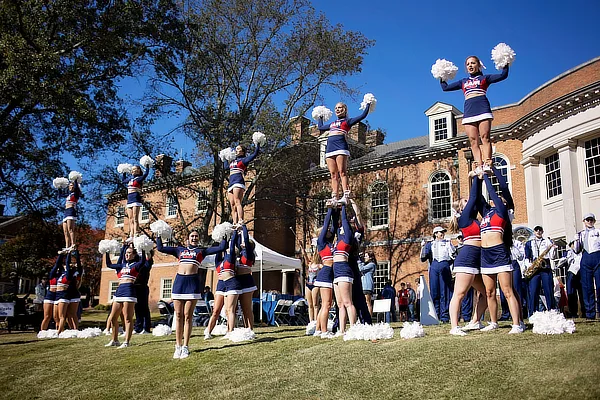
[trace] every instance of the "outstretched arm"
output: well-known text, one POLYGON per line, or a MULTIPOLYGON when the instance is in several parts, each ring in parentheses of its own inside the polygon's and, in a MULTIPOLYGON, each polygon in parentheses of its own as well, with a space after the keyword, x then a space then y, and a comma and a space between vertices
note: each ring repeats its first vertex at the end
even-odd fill
POLYGON ((346 206, 342 204, 341 211, 341 217, 342 225, 344 232, 342 236, 342 240, 347 243, 350 244, 352 239, 352 230, 348 221, 348 219, 346 213, 346 206))
POLYGON ((496 192, 490 179, 486 174, 483 178, 484 180, 490 196, 490 199, 494 201, 494 206, 500 214, 504 219, 508 219, 508 209, 496 192))
POLYGON ((445 82, 440 80, 440 83, 443 91, 453 91, 462 89, 462 80, 457 81, 450 83, 445 82))
POLYGON ((210 247, 205 250, 205 255, 211 255, 221 253, 225 250, 227 245, 227 241, 226 240, 222 240, 219 245, 210 247))
POLYGON ((322 249, 325 244, 325 240, 327 232, 329 229, 329 225, 331 221, 331 219, 333 208, 329 208, 325 217, 324 224, 321 231, 317 241, 318 247, 322 249))
MULTIPOLYGON (((126 249, 127 249, 128 245, 127 243, 124 243, 121 250, 117 263, 117 264, 121 264, 124 262, 126 249)), ((109 254, 108 252, 107 254, 109 254)))
POLYGON ((162 238, 158 234, 156 241, 157 247, 157 251, 161 252, 162 253, 171 255, 177 257, 179 256, 179 253, 178 248, 174 247, 166 246, 164 246, 162 242, 162 238))
POLYGON ((51 279, 57 276, 58 275, 57 273, 59 269, 62 264, 64 258, 64 254, 60 254, 57 259, 54 265, 49 274, 49 279, 51 279))
POLYGON ((500 190, 503 196, 507 203, 506 205, 508 209, 514 210, 514 201, 510 192, 508 184, 505 178, 498 169, 492 166, 492 170, 498 181, 500 190))
POLYGON ((321 131, 326 131, 330 129, 330 123, 326 124, 324 124, 323 119, 323 117, 319 117, 318 122, 318 130, 321 131))
POLYGON ((485 75, 485 77, 486 81, 490 84, 499 82, 505 80, 508 76, 509 68, 508 64, 501 72, 500 74, 493 74, 485 75))
POLYGON ((247 166, 248 165, 256 158, 259 153, 260 149, 260 145, 257 144, 255 147, 255 151, 251 154, 242 159, 242 163, 247 166))
POLYGON ((362 114, 356 117, 346 119, 349 126, 352 126, 365 118, 368 114, 370 107, 370 103, 366 105, 365 109, 362 114))
POLYGON ((479 197, 481 192, 481 180, 476 176, 472 181, 469 197, 468 201, 464 208, 460 219, 462 219, 465 214, 468 219, 475 219, 479 210, 477 206, 479 197))

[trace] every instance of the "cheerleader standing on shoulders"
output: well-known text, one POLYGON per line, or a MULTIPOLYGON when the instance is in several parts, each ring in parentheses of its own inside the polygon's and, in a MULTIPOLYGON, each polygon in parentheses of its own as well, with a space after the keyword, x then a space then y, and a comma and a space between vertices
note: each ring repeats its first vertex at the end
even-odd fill
POLYGON ((321 257, 316 250, 311 258, 309 258, 305 251, 304 246, 299 241, 301 252, 304 259, 307 270, 305 286, 305 297, 308 303, 309 319, 311 323, 316 323, 316 318, 319 312, 319 288, 315 286, 315 281, 318 273, 322 266, 321 257))
POLYGON ((116 269, 119 284, 113 298, 113 303, 110 316, 112 323, 112 340, 104 347, 114 347, 125 348, 129 347, 129 343, 133 332, 133 324, 134 308, 137 301, 136 292, 134 286, 135 280, 145 263, 145 252, 142 251, 141 259, 134 248, 128 244, 123 244, 118 264, 112 264, 110 258, 110 254, 106 252, 105 259, 107 268, 116 269), (125 328, 125 340, 121 345, 118 340, 119 328, 119 315, 123 312, 125 328))
MULTIPOLYGON (((471 148, 475 161, 480 168, 482 165, 484 170, 490 170, 492 163, 492 146, 490 138, 491 123, 493 119, 490 103, 486 96, 487 90, 490 84, 499 82, 505 80, 508 76, 509 65, 505 66, 500 74, 488 74, 484 75, 481 70, 484 68, 483 64, 477 56, 469 56, 465 62, 466 69, 469 74, 469 78, 464 78, 456 82, 450 83, 440 80, 441 86, 443 91, 452 91, 462 89, 465 97, 464 112, 462 123, 464 125, 466 134, 469 139, 471 148), (480 149, 479 142, 480 138, 482 145, 480 149)), ((476 169, 477 173, 481 172, 476 169)))
MULTIPOLYGON (((464 239, 463 245, 454 262, 454 273, 456 274, 453 295, 450 302, 450 309, 451 335, 462 336, 467 334, 459 328, 458 323, 461 305, 463 299, 471 287, 475 288, 480 294, 486 293, 481 274, 481 240, 480 225, 477 219, 478 211, 477 204, 481 190, 481 179, 475 177, 472 181, 471 188, 468 200, 463 198, 454 204, 454 208, 458 215, 455 214, 450 226, 451 231, 455 232, 460 229, 464 239)), ((486 296, 479 295, 476 310, 481 314, 485 311, 487 305, 486 296)), ((479 329, 479 322, 481 315, 477 316, 473 321, 478 325, 474 328, 479 329)), ((473 329, 470 322, 466 328, 473 329)))
MULTIPOLYGON (((69 285, 67 293, 67 297, 69 300, 67 311, 67 322, 71 329, 77 330, 79 321, 78 312, 81 299, 79 288, 83 271, 81 263, 79 251, 74 251, 76 262, 76 268, 69 268, 73 272, 69 281, 69 285)), ((70 266, 71 263, 72 253, 67 254, 66 264, 70 266)))
POLYGON ((128 190, 126 211, 129 222, 129 236, 128 241, 132 241, 134 237, 138 235, 139 229, 139 223, 140 211, 143 205, 142 195, 141 197, 143 183, 148 176, 150 169, 150 164, 146 164, 145 172, 142 173, 142 168, 137 165, 132 167, 131 172, 131 178, 127 177, 127 173, 123 173, 122 183, 126 186, 128 190))
POLYGON ((157 251, 179 258, 179 265, 172 289, 172 297, 174 305, 176 322, 176 347, 173 358, 179 358, 184 359, 189 357, 189 340, 191 335, 192 325, 192 316, 198 299, 202 298, 201 282, 198 273, 199 268, 202 261, 206 256, 218 253, 223 250, 220 246, 205 248, 199 247, 199 232, 193 229, 188 236, 188 246, 169 247, 163 245, 161 237, 157 236, 157 251))
POLYGON ((347 172, 348 160, 350 153, 346 137, 352 126, 364 119, 368 114, 371 106, 368 102, 362 114, 353 118, 348 118, 348 114, 347 105, 341 102, 336 104, 334 111, 338 119, 330 124, 323 124, 323 117, 319 117, 318 122, 318 128, 320 132, 329 131, 325 154, 327 166, 331 176, 332 194, 332 198, 329 204, 334 206, 338 201, 339 182, 340 180, 344 194, 340 201, 345 205, 351 194, 347 172))
POLYGON ((490 331, 498 328, 498 306, 496 296, 496 280, 498 280, 507 300, 513 324, 510 334, 523 333, 524 326, 519 319, 519 304, 514 294, 512 280, 512 266, 510 250, 512 243, 512 230, 510 222, 508 209, 496 192, 488 175, 483 176, 490 197, 493 202, 493 206, 485 205, 481 212, 483 216, 480 227, 481 231, 481 270, 483 281, 486 291, 487 301, 490 313, 491 323, 481 331, 490 331))
POLYGON ((236 159, 230 162, 224 160, 224 168, 225 170, 229 169, 229 183, 227 191, 227 196, 232 212, 233 224, 244 224, 244 213, 242 201, 246 189, 244 177, 248 166, 257 156, 260 150, 260 144, 257 143, 254 152, 247 157, 247 147, 239 144, 235 149, 236 159))
MULTIPOLYGON (((57 279, 60 275, 61 266, 64 260, 64 255, 60 254, 57 259, 55 263, 48 276, 49 288, 44 298, 43 309, 44 315, 41 326, 40 330, 44 331, 48 329, 50 321, 54 316, 54 306, 56 298, 57 284, 57 279)), ((57 329, 58 327, 58 319, 54 317, 55 323, 57 329)))
POLYGON ((321 307, 317 316, 317 324, 314 336, 321 335, 322 338, 330 337, 327 326, 329 314, 333 301, 333 245, 334 235, 329 228, 333 218, 333 226, 336 227, 338 223, 338 210, 330 208, 326 214, 324 224, 319 233, 317 241, 317 249, 322 261, 322 266, 318 273, 315 280, 315 287, 319 287, 319 292, 321 299, 321 307))
POLYGON ((76 248, 76 240, 75 225, 77 218, 77 204, 80 198, 84 197, 80 189, 77 179, 73 179, 68 185, 68 193, 66 198, 64 219, 62 223, 66 247, 61 250, 61 252, 66 253, 76 248))
POLYGON ((337 234, 338 240, 336 244, 333 259, 334 289, 340 312, 339 317, 340 329, 338 334, 342 336, 345 332, 346 318, 347 316, 351 326, 355 324, 357 319, 356 309, 352 301, 352 287, 354 280, 354 275, 349 263, 349 256, 351 249, 352 242, 354 238, 346 213, 346 206, 342 204, 341 211, 341 217, 342 225, 339 229, 337 234))
MULTIPOLYGON (((224 303, 225 299, 223 289, 223 282, 220 278, 220 273, 223 266, 224 258, 223 253, 227 250, 215 253, 215 270, 219 278, 217 285, 217 288, 215 292, 214 299, 211 316, 208 324, 205 330, 204 335, 204 339, 207 340, 212 338, 211 333, 215 326, 220 316, 224 303)), ((223 239, 221 242, 220 247, 226 250, 227 246, 227 240, 223 239)))
POLYGON ((253 293, 258 289, 252 275, 252 267, 255 262, 255 242, 250 239, 246 225, 242 225, 242 235, 236 243, 240 256, 236 274, 239 283, 241 287, 241 293, 239 297, 241 307, 244 319, 244 326, 253 330, 254 326, 254 317, 252 307, 252 301, 253 293))

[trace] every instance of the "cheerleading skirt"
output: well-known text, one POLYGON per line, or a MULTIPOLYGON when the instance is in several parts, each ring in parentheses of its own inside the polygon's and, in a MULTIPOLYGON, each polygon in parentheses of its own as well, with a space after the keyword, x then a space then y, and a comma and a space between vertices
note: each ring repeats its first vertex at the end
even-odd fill
POLYGON ((468 245, 464 245, 460 250, 454 262, 453 273, 465 273, 473 275, 477 275, 481 273, 480 267, 481 261, 481 247, 468 245))
POLYGON ((481 274, 496 274, 502 272, 509 272, 513 270, 510 254, 509 250, 502 243, 488 248, 481 248, 481 274))
POLYGON ((334 284, 340 282, 346 282, 353 283, 354 279, 354 275, 352 270, 348 262, 334 262, 333 269, 333 274, 334 278, 333 282, 334 284))
POLYGON ((201 288, 200 279, 198 274, 189 275, 185 275, 177 274, 174 281, 172 290, 172 294, 171 298, 174 300, 197 300, 202 298, 202 293, 201 288))
POLYGON ((326 158, 333 157, 339 155, 343 155, 350 156, 349 147, 345 135, 329 135, 327 139, 326 150, 326 155, 325 153, 326 158))
POLYGON ((120 283, 113 297, 113 301, 118 302, 128 302, 137 303, 136 291, 133 283, 120 283))
POLYGON ((334 278, 333 273, 333 267, 324 265, 319 271, 316 278, 314 285, 317 287, 333 288, 333 282, 334 278))
POLYGON ((482 95, 483 96, 476 96, 465 100, 464 107, 464 112, 462 122, 463 125, 480 121, 485 120, 492 120, 493 116, 490 105, 489 101, 486 96, 482 95))

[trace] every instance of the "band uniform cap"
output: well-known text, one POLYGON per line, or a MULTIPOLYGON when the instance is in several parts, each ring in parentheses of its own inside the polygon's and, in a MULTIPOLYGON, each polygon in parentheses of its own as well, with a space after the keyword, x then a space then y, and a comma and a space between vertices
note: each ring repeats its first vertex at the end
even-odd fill
POLYGON ((536 226, 534 227, 534 231, 538 231, 539 230, 543 231, 543 227, 538 225, 539 226, 536 226))
POLYGON ((596 219, 594 214, 592 213, 588 213, 583 217, 583 221, 587 220, 585 219, 591 218, 595 221, 596 219))
POLYGON ((433 234, 434 234, 438 232, 446 232, 446 229, 442 228, 444 227, 438 226, 433 229, 433 234))

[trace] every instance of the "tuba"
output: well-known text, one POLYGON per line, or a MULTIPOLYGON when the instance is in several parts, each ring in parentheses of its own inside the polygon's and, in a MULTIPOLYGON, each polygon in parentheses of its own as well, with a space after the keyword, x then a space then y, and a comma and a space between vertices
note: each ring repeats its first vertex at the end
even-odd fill
POLYGON ((556 245, 552 244, 541 253, 531 264, 524 272, 524 279, 530 279, 538 272, 545 267, 546 262, 544 258, 549 252, 556 245))

